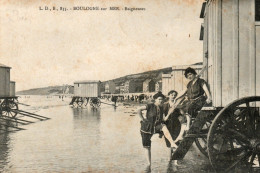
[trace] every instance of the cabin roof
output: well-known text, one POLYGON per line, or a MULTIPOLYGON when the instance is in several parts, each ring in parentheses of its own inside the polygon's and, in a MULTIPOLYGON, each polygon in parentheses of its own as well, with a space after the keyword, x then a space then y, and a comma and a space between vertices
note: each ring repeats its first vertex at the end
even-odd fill
POLYGON ((0 63, 0 67, 8 68, 12 68, 10 67, 0 63))
POLYGON ((196 69, 194 70, 201 69, 203 67, 203 63, 202 62, 198 62, 200 63, 196 63, 191 65, 181 65, 173 66, 172 69, 173 71, 178 70, 184 70, 189 67, 196 69))
POLYGON ((75 81, 74 84, 82 84, 95 83, 99 83, 102 81, 98 80, 84 80, 80 81, 75 81))

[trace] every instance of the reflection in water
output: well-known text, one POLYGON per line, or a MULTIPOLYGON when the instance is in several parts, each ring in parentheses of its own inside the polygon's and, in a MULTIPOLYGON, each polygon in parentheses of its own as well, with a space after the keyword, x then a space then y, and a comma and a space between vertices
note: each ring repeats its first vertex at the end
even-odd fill
POLYGON ((91 109, 74 109, 76 108, 72 109, 73 113, 73 121, 74 129, 75 133, 82 133, 82 135, 90 136, 94 136, 97 143, 100 138, 100 117, 100 109, 95 109, 97 108, 91 109))
POLYGON ((151 173, 151 166, 147 166, 145 170, 144 169, 144 173, 151 173))
POLYGON ((9 164, 8 163, 9 147, 9 140, 10 142, 9 133, 7 132, 3 133, 1 133, 0 138, 0 172, 3 172, 4 170, 5 165, 9 164))
POLYGON ((170 173, 177 172, 177 170, 178 170, 176 166, 175 166, 173 161, 170 161, 167 168, 167 173, 170 173))
MULTIPOLYGON (((140 118, 132 114, 136 107, 126 107, 120 106, 115 109, 110 105, 103 105, 99 108, 94 110, 90 106, 86 109, 73 109, 68 106, 53 107, 46 109, 40 109, 39 114, 51 117, 51 120, 27 125, 25 130, 10 134, 10 140, 8 135, 0 135, 1 142, 0 159, 0 172, 94 172, 175 172, 175 167, 167 162, 169 149, 165 146, 165 142, 155 134, 152 139, 152 165, 151 169, 146 169, 146 159, 143 150, 140 133, 140 118)), ((188 152, 187 159, 178 172, 186 172, 190 169, 193 173, 194 167, 186 165, 194 165, 198 162, 198 158, 188 152)), ((40 99, 42 103, 40 106, 48 104, 49 100, 45 101, 40 99)), ((52 100, 52 102, 57 102, 60 100, 52 100)))
POLYGON ((81 109, 73 108, 72 111, 73 111, 74 119, 87 119, 92 120, 92 118, 96 119, 100 119, 100 108, 95 108, 85 109, 81 109))

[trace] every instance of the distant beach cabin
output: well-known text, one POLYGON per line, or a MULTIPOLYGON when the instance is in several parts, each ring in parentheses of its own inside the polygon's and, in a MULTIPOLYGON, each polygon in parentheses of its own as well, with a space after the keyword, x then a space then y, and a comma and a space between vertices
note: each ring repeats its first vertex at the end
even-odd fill
POLYGON ((74 96, 79 97, 99 97, 101 96, 100 87, 101 82, 97 80, 87 80, 83 81, 78 81, 74 82, 74 96))
POLYGON ((143 80, 135 79, 130 79, 132 80, 128 80, 125 82, 124 89, 124 93, 139 93, 143 92, 143 80))
POLYGON ((146 79, 143 83, 143 91, 144 93, 151 92, 155 92, 156 90, 156 82, 154 80, 150 79, 146 79))
POLYGON ((162 91, 162 80, 160 80, 156 82, 155 85, 155 92, 156 92, 162 91))
POLYGON ((105 84, 105 93, 108 93, 115 94, 116 88, 116 84, 112 81, 107 81, 105 84))
POLYGON ((186 68, 190 67, 195 69, 198 74, 200 70, 201 70, 203 66, 202 63, 198 63, 198 64, 191 65, 175 66, 172 67, 172 71, 171 74, 163 74, 162 77, 162 93, 167 95, 170 90, 175 90, 178 92, 180 92, 186 89, 188 82, 189 82, 188 79, 185 78, 184 73, 186 68))
POLYGON ((0 97, 6 97, 10 96, 10 71, 11 67, 5 66, 7 65, 0 64, 0 82, 1 80, 0 85, 0 97))

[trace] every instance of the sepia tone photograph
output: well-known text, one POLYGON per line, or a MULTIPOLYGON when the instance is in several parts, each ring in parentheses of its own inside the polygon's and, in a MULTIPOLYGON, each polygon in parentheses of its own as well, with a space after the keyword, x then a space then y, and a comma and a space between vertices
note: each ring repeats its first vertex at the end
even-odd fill
POLYGON ((0 5, 0 172, 15 173, 55 172, 60 173, 88 172, 101 173, 127 172, 148 173, 229 173, 260 172, 260 0, 113 0, 109 1, 101 0, 1 0, 0 5))

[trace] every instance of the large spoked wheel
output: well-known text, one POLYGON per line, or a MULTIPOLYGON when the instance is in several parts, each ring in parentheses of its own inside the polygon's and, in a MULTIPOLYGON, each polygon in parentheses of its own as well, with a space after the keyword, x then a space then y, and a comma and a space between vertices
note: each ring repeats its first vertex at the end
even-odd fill
POLYGON ((93 107, 97 107, 95 108, 100 107, 101 103, 101 101, 97 98, 93 98, 91 99, 90 100, 90 105, 93 107))
POLYGON ((240 99, 231 103, 220 111, 217 115, 213 121, 209 131, 207 139, 208 145, 208 153, 210 161, 213 167, 216 171, 227 172, 232 171, 232 172, 236 169, 242 170, 247 172, 250 171, 260 170, 260 113, 259 115, 260 97, 258 96, 254 96, 240 99))
POLYGON ((73 105, 74 108, 78 108, 78 104, 77 101, 74 101, 72 105, 73 105))
POLYGON ((207 141, 207 136, 211 123, 211 121, 209 120, 207 120, 202 129, 200 132, 199 137, 195 139, 195 143, 197 147, 201 152, 202 153, 207 157, 208 157, 207 141))
POLYGON ((82 106, 82 108, 87 108, 88 100, 88 98, 87 98, 85 99, 84 100, 82 106))
POLYGON ((18 112, 18 104, 12 100, 4 100, 1 104, 2 111, 2 115, 7 117, 14 118, 15 118, 18 112))
POLYGON ((83 104, 83 102, 82 101, 78 101, 77 103, 79 108, 81 108, 83 104))

